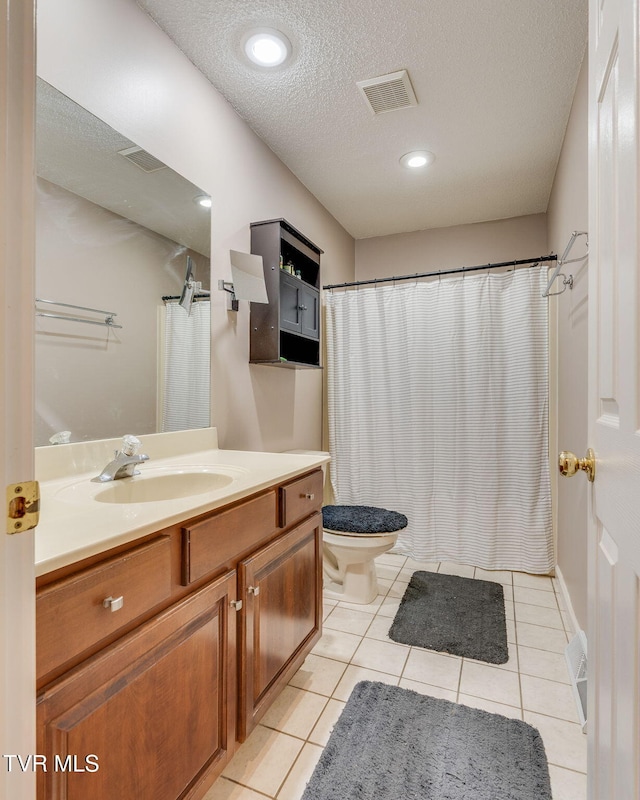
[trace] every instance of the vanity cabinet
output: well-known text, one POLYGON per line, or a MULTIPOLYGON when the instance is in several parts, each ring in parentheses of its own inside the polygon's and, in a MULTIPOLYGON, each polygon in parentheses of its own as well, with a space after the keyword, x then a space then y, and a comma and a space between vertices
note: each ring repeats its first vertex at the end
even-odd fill
POLYGON ((250 362, 287 367, 320 367, 320 257, 323 251, 283 219, 251 223, 251 253, 262 256, 268 304, 251 303, 250 318, 250 362))
POLYGON ((48 770, 39 772, 38 800, 121 800, 125 798, 152 798, 156 800, 199 800, 305 658, 321 635, 321 531, 322 473, 318 469, 244 499, 38 579, 36 602, 38 687, 38 753, 47 756, 48 770))
POLYGON ((48 771, 40 774, 40 798, 75 800, 120 800, 124 798, 177 798, 199 796, 195 794, 208 775, 215 776, 227 761, 235 738, 236 662, 236 612, 230 605, 236 598, 236 575, 232 572, 191 595, 72 671, 43 694, 38 705, 39 752, 47 756, 48 771), (56 759, 70 770, 55 769, 56 759))
POLYGON ((316 566, 321 558, 320 548, 322 527, 321 514, 315 514, 309 519, 239 564, 240 595, 246 599, 246 609, 241 618, 240 648, 239 739, 243 741, 280 691, 301 664, 321 628, 321 577, 316 566))

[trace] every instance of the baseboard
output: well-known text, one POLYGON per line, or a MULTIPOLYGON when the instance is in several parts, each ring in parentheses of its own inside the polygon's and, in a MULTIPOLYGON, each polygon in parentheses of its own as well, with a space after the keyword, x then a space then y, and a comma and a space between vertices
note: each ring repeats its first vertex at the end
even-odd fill
POLYGON ((581 629, 574 611, 569 593, 561 570, 559 566, 555 566, 555 576, 559 586, 568 613, 572 628, 571 634, 574 635, 578 633, 581 629))

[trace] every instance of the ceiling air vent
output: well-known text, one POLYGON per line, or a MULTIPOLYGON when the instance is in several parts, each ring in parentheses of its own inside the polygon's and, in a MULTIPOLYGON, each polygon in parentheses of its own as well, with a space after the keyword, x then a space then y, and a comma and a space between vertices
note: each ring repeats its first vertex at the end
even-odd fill
POLYGON ((147 173, 158 171, 168 167, 164 163, 138 146, 134 146, 117 152, 147 173))
POLYGON ((417 101, 407 70, 403 70, 360 82, 356 83, 374 114, 378 114, 418 105, 417 101))

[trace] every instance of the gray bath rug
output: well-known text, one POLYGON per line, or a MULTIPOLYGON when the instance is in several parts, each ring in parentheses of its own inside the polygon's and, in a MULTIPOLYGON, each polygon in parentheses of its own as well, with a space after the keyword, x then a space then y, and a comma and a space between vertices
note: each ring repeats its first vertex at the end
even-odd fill
POLYGON ((365 681, 356 685, 334 729, 303 795, 303 800, 551 800, 550 780, 543 742, 538 730, 523 722, 385 684, 365 681))
POLYGON ((418 570, 413 575, 402 600, 389 632, 390 638, 397 642, 444 652, 496 664, 508 662, 508 652, 503 587, 498 583, 418 570))

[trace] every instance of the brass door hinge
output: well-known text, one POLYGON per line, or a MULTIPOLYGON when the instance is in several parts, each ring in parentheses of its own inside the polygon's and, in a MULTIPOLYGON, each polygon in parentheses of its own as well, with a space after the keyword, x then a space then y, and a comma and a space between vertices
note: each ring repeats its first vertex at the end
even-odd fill
POLYGON ((39 522, 40 499, 39 482, 34 480, 8 485, 6 489, 7 509, 6 530, 7 534, 17 534, 35 528, 39 522))

